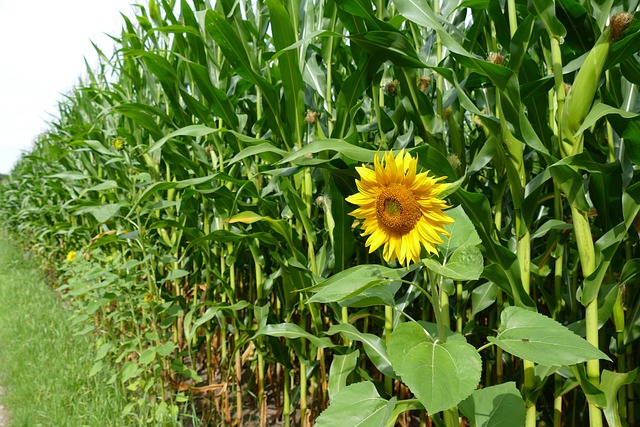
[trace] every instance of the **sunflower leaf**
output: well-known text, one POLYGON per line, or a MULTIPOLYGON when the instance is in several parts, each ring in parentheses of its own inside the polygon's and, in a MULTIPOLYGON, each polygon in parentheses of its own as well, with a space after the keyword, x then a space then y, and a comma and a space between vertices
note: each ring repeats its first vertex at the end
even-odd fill
POLYGON ((316 420, 315 426, 320 427, 325 427, 341 425, 347 425, 357 427, 385 427, 395 405, 396 398, 394 397, 389 401, 380 397, 373 383, 369 381, 355 383, 343 388, 334 398, 328 408, 324 410, 316 420), (354 408, 359 408, 355 412, 354 408))
POLYGON ((463 336, 459 334, 455 334, 444 343, 439 342, 419 324, 415 322, 407 322, 396 328, 390 336, 387 353, 392 363, 393 368, 429 413, 433 414, 455 406, 470 395, 476 388, 480 380, 482 365, 481 359, 475 348, 466 342, 463 336))
POLYGON ((459 407, 461 413, 467 417, 475 426, 482 427, 488 426, 495 427, 519 425, 524 425, 525 421, 525 404, 514 382, 509 382, 502 384, 488 387, 481 389, 475 390, 472 395, 462 402, 459 407))
POLYGON ((482 242, 472 222, 464 210, 462 206, 458 206, 444 212, 455 221, 450 224, 443 226, 450 236, 443 236, 443 243, 439 244, 438 248, 446 258, 458 248, 467 245, 480 245, 482 242))
POLYGON ((441 264, 433 258, 424 259, 423 262, 429 269, 442 276, 455 280, 478 280, 483 270, 483 259, 481 251, 477 246, 466 245, 456 249, 451 256, 448 262, 441 264))
MULTIPOLYGON (((393 269, 377 265, 370 265, 366 264, 353 267, 336 274, 314 286, 306 289, 306 290, 317 293, 311 297, 308 302, 320 302, 325 303, 343 301, 357 296, 374 286, 393 285, 389 279, 400 279, 410 271, 416 268, 417 266, 410 268, 393 269)), ((377 296, 382 297, 380 293, 373 293, 377 296)))
POLYGON ((523 359, 530 360, 541 365, 552 366, 572 365, 590 360, 599 359, 611 360, 605 354, 591 344, 556 321, 544 315, 521 308, 512 306, 505 308, 500 317, 500 328, 496 337, 488 337, 488 340, 507 352, 523 359))

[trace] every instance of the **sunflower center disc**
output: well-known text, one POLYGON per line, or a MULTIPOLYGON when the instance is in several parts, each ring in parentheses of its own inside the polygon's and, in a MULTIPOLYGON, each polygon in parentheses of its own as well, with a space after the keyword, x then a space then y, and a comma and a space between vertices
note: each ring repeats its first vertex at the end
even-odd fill
POLYGON ((411 191, 401 184, 393 184, 384 188, 377 197, 376 204, 376 208, 378 220, 392 231, 398 234, 403 235, 411 231, 419 220, 421 216, 421 212, 420 207, 411 191))

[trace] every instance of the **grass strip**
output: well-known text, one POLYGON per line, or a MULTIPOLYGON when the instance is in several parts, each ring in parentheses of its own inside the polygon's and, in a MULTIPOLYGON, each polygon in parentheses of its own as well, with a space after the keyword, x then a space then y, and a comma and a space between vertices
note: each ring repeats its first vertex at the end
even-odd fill
POLYGON ((55 293, 46 284, 42 271, 34 263, 26 261, 24 256, 5 234, 0 233, 0 380, 5 392, 2 400, 9 413, 9 427, 66 426, 74 427, 89 426, 126 426, 121 415, 125 402, 116 385, 107 385, 107 372, 103 371, 92 377, 88 376, 95 356, 95 346, 84 336, 75 335, 80 326, 73 326, 70 320, 71 313, 61 305, 55 293))

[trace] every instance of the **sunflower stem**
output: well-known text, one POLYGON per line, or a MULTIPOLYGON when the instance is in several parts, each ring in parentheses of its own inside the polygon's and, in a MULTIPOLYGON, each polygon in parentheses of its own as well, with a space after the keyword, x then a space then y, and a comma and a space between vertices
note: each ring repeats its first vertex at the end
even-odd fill
POLYGON ((432 277, 431 284, 432 282, 432 290, 433 294, 429 298, 434 310, 434 314, 436 319, 436 323, 438 328, 439 341, 444 344, 446 341, 446 327, 444 319, 441 301, 439 297, 439 288, 437 285, 438 279, 432 277))
MULTIPOLYGON (((385 309, 385 333, 386 345, 390 344, 389 343, 390 336, 393 330, 393 307, 386 304, 385 309)), ((392 386, 393 388, 392 379, 390 376, 385 376, 385 389, 386 393, 390 396, 392 395, 392 386)))
MULTIPOLYGON (((349 323, 349 320, 348 307, 344 306, 346 307, 342 307, 341 312, 341 319, 342 323, 347 324, 349 323)), ((350 346, 350 342, 349 338, 343 335, 343 341, 345 346, 350 346)))
POLYGON ((447 427, 451 427, 460 426, 457 406, 447 409, 444 413, 444 418, 445 424, 447 427))
POLYGON ((439 279, 439 300, 441 309, 443 325, 447 328, 451 328, 450 319, 450 308, 449 295, 444 288, 442 281, 444 280, 441 276, 439 279))
MULTIPOLYGON (((427 292, 425 289, 413 282, 404 280, 399 280, 399 282, 413 286, 420 290, 423 295, 428 299, 431 304, 433 308, 439 335, 438 340, 442 343, 446 343, 446 330, 443 324, 438 295, 438 291, 436 286, 432 286, 432 293, 427 292)), ((430 279, 431 283, 436 283, 433 279, 432 275, 430 275, 430 279)))
POLYGON ((457 314, 456 319, 456 330, 458 333, 462 333, 464 317, 463 300, 463 291, 464 291, 462 282, 456 282, 456 310, 457 314))

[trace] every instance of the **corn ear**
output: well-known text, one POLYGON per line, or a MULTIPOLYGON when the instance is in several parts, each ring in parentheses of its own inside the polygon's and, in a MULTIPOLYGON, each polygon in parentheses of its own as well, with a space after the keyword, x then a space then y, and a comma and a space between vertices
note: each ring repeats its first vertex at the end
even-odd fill
POLYGON ((578 72, 565 101, 565 106, 562 119, 563 123, 563 133, 565 133, 565 139, 573 140, 573 137, 584 121, 591 108, 593 102, 600 78, 604 69, 604 65, 609 52, 610 44, 610 29, 607 27, 589 53, 584 63, 578 72))

